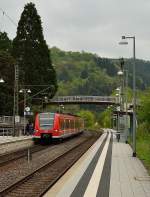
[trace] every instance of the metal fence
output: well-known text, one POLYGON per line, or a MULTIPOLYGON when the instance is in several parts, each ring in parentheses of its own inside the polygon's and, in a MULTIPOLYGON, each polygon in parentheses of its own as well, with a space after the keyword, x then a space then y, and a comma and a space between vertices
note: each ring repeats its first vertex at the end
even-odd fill
POLYGON ((0 136, 12 136, 13 134, 13 128, 0 128, 0 136))
MULTIPOLYGON (((0 116, 0 123, 3 124, 13 124, 14 119, 13 116, 0 116)), ((24 124, 24 117, 20 117, 20 122, 18 123, 23 124, 24 124)))

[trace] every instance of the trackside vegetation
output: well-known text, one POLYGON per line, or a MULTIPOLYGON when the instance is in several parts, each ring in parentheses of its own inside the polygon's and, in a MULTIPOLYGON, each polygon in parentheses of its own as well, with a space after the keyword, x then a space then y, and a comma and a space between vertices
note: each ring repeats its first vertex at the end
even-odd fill
POLYGON ((137 153, 139 157, 143 162, 147 168, 150 175, 150 89, 144 90, 146 91, 141 92, 140 99, 141 103, 139 104, 141 105, 139 109, 138 110, 138 119, 139 123, 137 131, 137 153))

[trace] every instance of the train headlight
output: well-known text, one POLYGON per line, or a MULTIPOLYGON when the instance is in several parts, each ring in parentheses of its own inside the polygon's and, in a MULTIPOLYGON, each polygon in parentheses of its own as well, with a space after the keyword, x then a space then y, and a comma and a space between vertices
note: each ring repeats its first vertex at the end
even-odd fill
POLYGON ((34 130, 34 133, 38 132, 38 130, 34 130))

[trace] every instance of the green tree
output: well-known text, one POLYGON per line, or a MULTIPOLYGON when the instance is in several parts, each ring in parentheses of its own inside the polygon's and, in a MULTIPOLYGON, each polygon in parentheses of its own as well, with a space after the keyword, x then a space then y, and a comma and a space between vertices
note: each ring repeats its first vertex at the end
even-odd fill
MULTIPOLYGON (((13 50, 12 54, 17 60, 19 67, 20 79, 20 83, 25 84, 38 85, 42 85, 46 84, 53 85, 53 93, 51 94, 51 98, 56 93, 57 87, 56 74, 54 68, 53 68, 50 56, 50 52, 47 45, 45 39, 44 41, 43 30, 41 24, 41 19, 37 12, 37 11, 34 4, 33 3, 30 3, 26 4, 20 18, 17 29, 17 34, 14 40, 13 41, 13 50)), ((39 91, 39 88, 36 88, 36 90, 32 90, 33 93, 39 91)))
POLYGON ((108 109, 108 108, 103 112, 101 113, 98 119, 99 119, 99 123, 102 127, 106 128, 110 128, 111 126, 111 112, 112 114, 111 109, 108 109))
POLYGON ((13 105, 13 90, 14 72, 14 60, 11 55, 10 53, 11 49, 11 41, 8 37, 6 32, 0 32, 0 79, 1 77, 4 79, 5 83, 1 83, 0 86, 0 114, 3 115, 12 115, 13 105))
POLYGON ((6 32, 0 32, 0 51, 3 51, 10 52, 12 46, 12 42, 11 41, 8 37, 6 32))
POLYGON ((83 118, 84 118, 85 123, 85 127, 90 128, 94 127, 95 121, 95 117, 93 113, 87 110, 82 110, 77 114, 80 116, 83 118))

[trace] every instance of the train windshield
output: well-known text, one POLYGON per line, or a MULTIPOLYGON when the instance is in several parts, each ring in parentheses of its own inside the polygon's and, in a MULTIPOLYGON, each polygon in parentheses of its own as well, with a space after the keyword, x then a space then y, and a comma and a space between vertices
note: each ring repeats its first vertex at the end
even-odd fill
POLYGON ((52 128, 53 128, 54 120, 54 115, 56 114, 52 113, 43 113, 39 114, 39 116, 40 128, 44 130, 48 130, 52 128))

